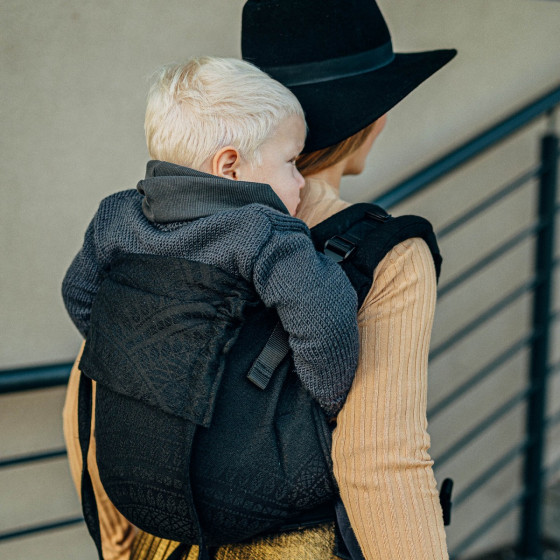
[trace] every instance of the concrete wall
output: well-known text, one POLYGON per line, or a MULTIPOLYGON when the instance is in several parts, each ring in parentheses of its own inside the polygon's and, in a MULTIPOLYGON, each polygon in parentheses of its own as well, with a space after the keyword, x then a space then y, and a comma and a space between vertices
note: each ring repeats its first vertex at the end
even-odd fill
MULTIPOLYGON (((184 0, 120 2, 112 0, 70 2, 62 0, 40 3, 24 0, 0 3, 0 57, 2 100, 0 107, 0 168, 3 214, 0 223, 0 368, 73 359, 81 340, 65 314, 60 296, 60 283, 100 199, 113 191, 134 186, 143 175, 147 154, 142 131, 147 78, 158 65, 195 54, 238 56, 242 0, 184 0)), ((450 47, 459 48, 458 57, 391 112, 386 130, 378 141, 363 175, 345 180, 342 194, 351 201, 367 200, 439 154, 560 81, 560 2, 529 0, 379 0, 391 28, 397 51, 450 47)), ((423 213, 439 228, 536 160, 536 140, 546 125, 539 122, 497 152, 493 152, 470 169, 446 180, 432 193, 423 194, 394 211, 423 213)), ((0 530, 79 511, 63 459, 46 465, 39 475, 34 466, 0 471, 0 530), (40 481, 36 492, 28 480, 40 481)), ((61 445, 59 415, 64 391, 56 389, 29 394, 0 396, 0 457, 61 445)), ((483 363, 481 348, 496 349, 506 346, 528 320, 530 302, 522 299, 514 309, 468 341, 457 353, 434 362, 431 372, 431 403, 437 400, 483 363)), ((479 218, 467 230, 442 242, 446 260, 443 280, 450 278, 485 249, 496 245, 502 228, 529 223, 534 211, 534 189, 530 184, 500 209, 479 218)), ((492 297, 528 277, 532 249, 527 244, 502 263, 439 306, 433 344, 485 306, 492 297)), ((522 384, 526 356, 521 355, 451 413, 434 421, 431 430, 435 458, 478 413, 482 415, 522 384)), ((83 529, 75 528, 51 535, 0 544, 0 556, 12 559, 34 557, 51 558, 95 558, 83 529)), ((452 474, 460 488, 472 480, 480 457, 514 439, 523 426, 522 411, 516 410, 482 440, 439 472, 438 478, 452 474)), ((463 509, 458 521, 449 531, 450 543, 459 542, 473 522, 515 487, 519 465, 513 465, 500 479, 463 509)), ((517 526, 514 515, 496 527, 472 553, 513 539, 517 526)), ((558 457, 560 437, 556 429, 549 447, 550 458, 558 457)), ((552 409, 560 391, 557 382, 551 400, 552 409)))

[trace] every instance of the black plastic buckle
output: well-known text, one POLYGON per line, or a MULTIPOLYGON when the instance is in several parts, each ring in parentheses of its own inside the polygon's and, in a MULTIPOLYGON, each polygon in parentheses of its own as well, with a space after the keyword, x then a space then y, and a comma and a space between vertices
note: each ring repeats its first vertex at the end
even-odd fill
POLYGON ((383 222, 385 222, 392 217, 391 215, 384 211, 380 208, 376 208, 373 210, 366 211, 366 216, 376 221, 383 222))
POLYGON ((356 245, 350 241, 340 236, 336 235, 325 242, 324 250, 324 254, 330 258, 335 262, 339 263, 349 258, 356 249, 356 245))

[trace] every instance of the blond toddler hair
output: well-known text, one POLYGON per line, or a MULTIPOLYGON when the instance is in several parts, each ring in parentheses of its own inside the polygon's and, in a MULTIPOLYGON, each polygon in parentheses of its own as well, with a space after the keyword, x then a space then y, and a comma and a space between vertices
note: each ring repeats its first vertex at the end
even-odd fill
POLYGON ((284 86, 248 62, 235 59, 211 57, 193 57, 185 63, 165 65, 154 74, 148 96, 145 124, 146 141, 151 158, 198 169, 221 148, 230 145, 238 149, 241 157, 252 163, 259 163, 259 147, 270 137, 283 119, 295 115, 304 119, 303 111, 296 97, 284 86))

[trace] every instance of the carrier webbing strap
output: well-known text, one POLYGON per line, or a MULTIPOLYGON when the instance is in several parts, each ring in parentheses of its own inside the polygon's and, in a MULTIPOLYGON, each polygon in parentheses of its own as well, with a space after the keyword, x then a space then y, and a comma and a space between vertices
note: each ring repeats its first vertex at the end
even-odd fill
MULTIPOLYGON (((199 549, 198 560, 210 560, 209 552, 205 541, 203 531, 200 523, 198 514, 194 503, 194 499, 192 489, 190 473, 190 459, 187 465, 186 477, 189 482, 185 492, 187 503, 191 511, 190 513, 198 534, 198 543, 199 549)), ((186 456, 190 458, 192 457, 192 447, 197 427, 195 424, 189 422, 187 425, 190 430, 192 430, 191 437, 187 437, 186 440, 187 444, 183 452, 187 454, 186 456)))
POLYGON ((288 338, 280 323, 277 323, 266 344, 253 364, 247 376, 247 378, 263 391, 266 388, 274 372, 278 366, 287 355, 289 351, 288 338))
POLYGON ((93 391, 92 386, 92 381, 85 375, 81 373, 78 398, 78 419, 79 439, 82 455, 82 467, 81 494, 82 508, 85 522, 89 532, 96 546, 100 560, 103 560, 99 520, 97 506, 93 486, 89 472, 88 465, 88 454, 91 436, 92 408, 93 391))

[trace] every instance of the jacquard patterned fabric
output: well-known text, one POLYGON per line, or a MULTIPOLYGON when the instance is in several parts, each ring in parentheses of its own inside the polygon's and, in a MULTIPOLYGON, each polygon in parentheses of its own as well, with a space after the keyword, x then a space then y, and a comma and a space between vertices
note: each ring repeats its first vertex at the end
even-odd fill
POLYGON ((193 261, 153 255, 125 255, 115 262, 105 280, 92 308, 92 325, 80 364, 83 374, 97 383, 96 420, 97 463, 101 480, 109 498, 127 519, 147 532, 186 543, 199 543, 195 506, 207 544, 239 541, 276 529, 297 516, 331 501, 336 493, 330 458, 330 430, 325 416, 295 375, 288 359, 283 360, 264 392, 245 379, 252 362, 279 320, 275 312, 264 307, 249 284, 216 267, 193 261))

